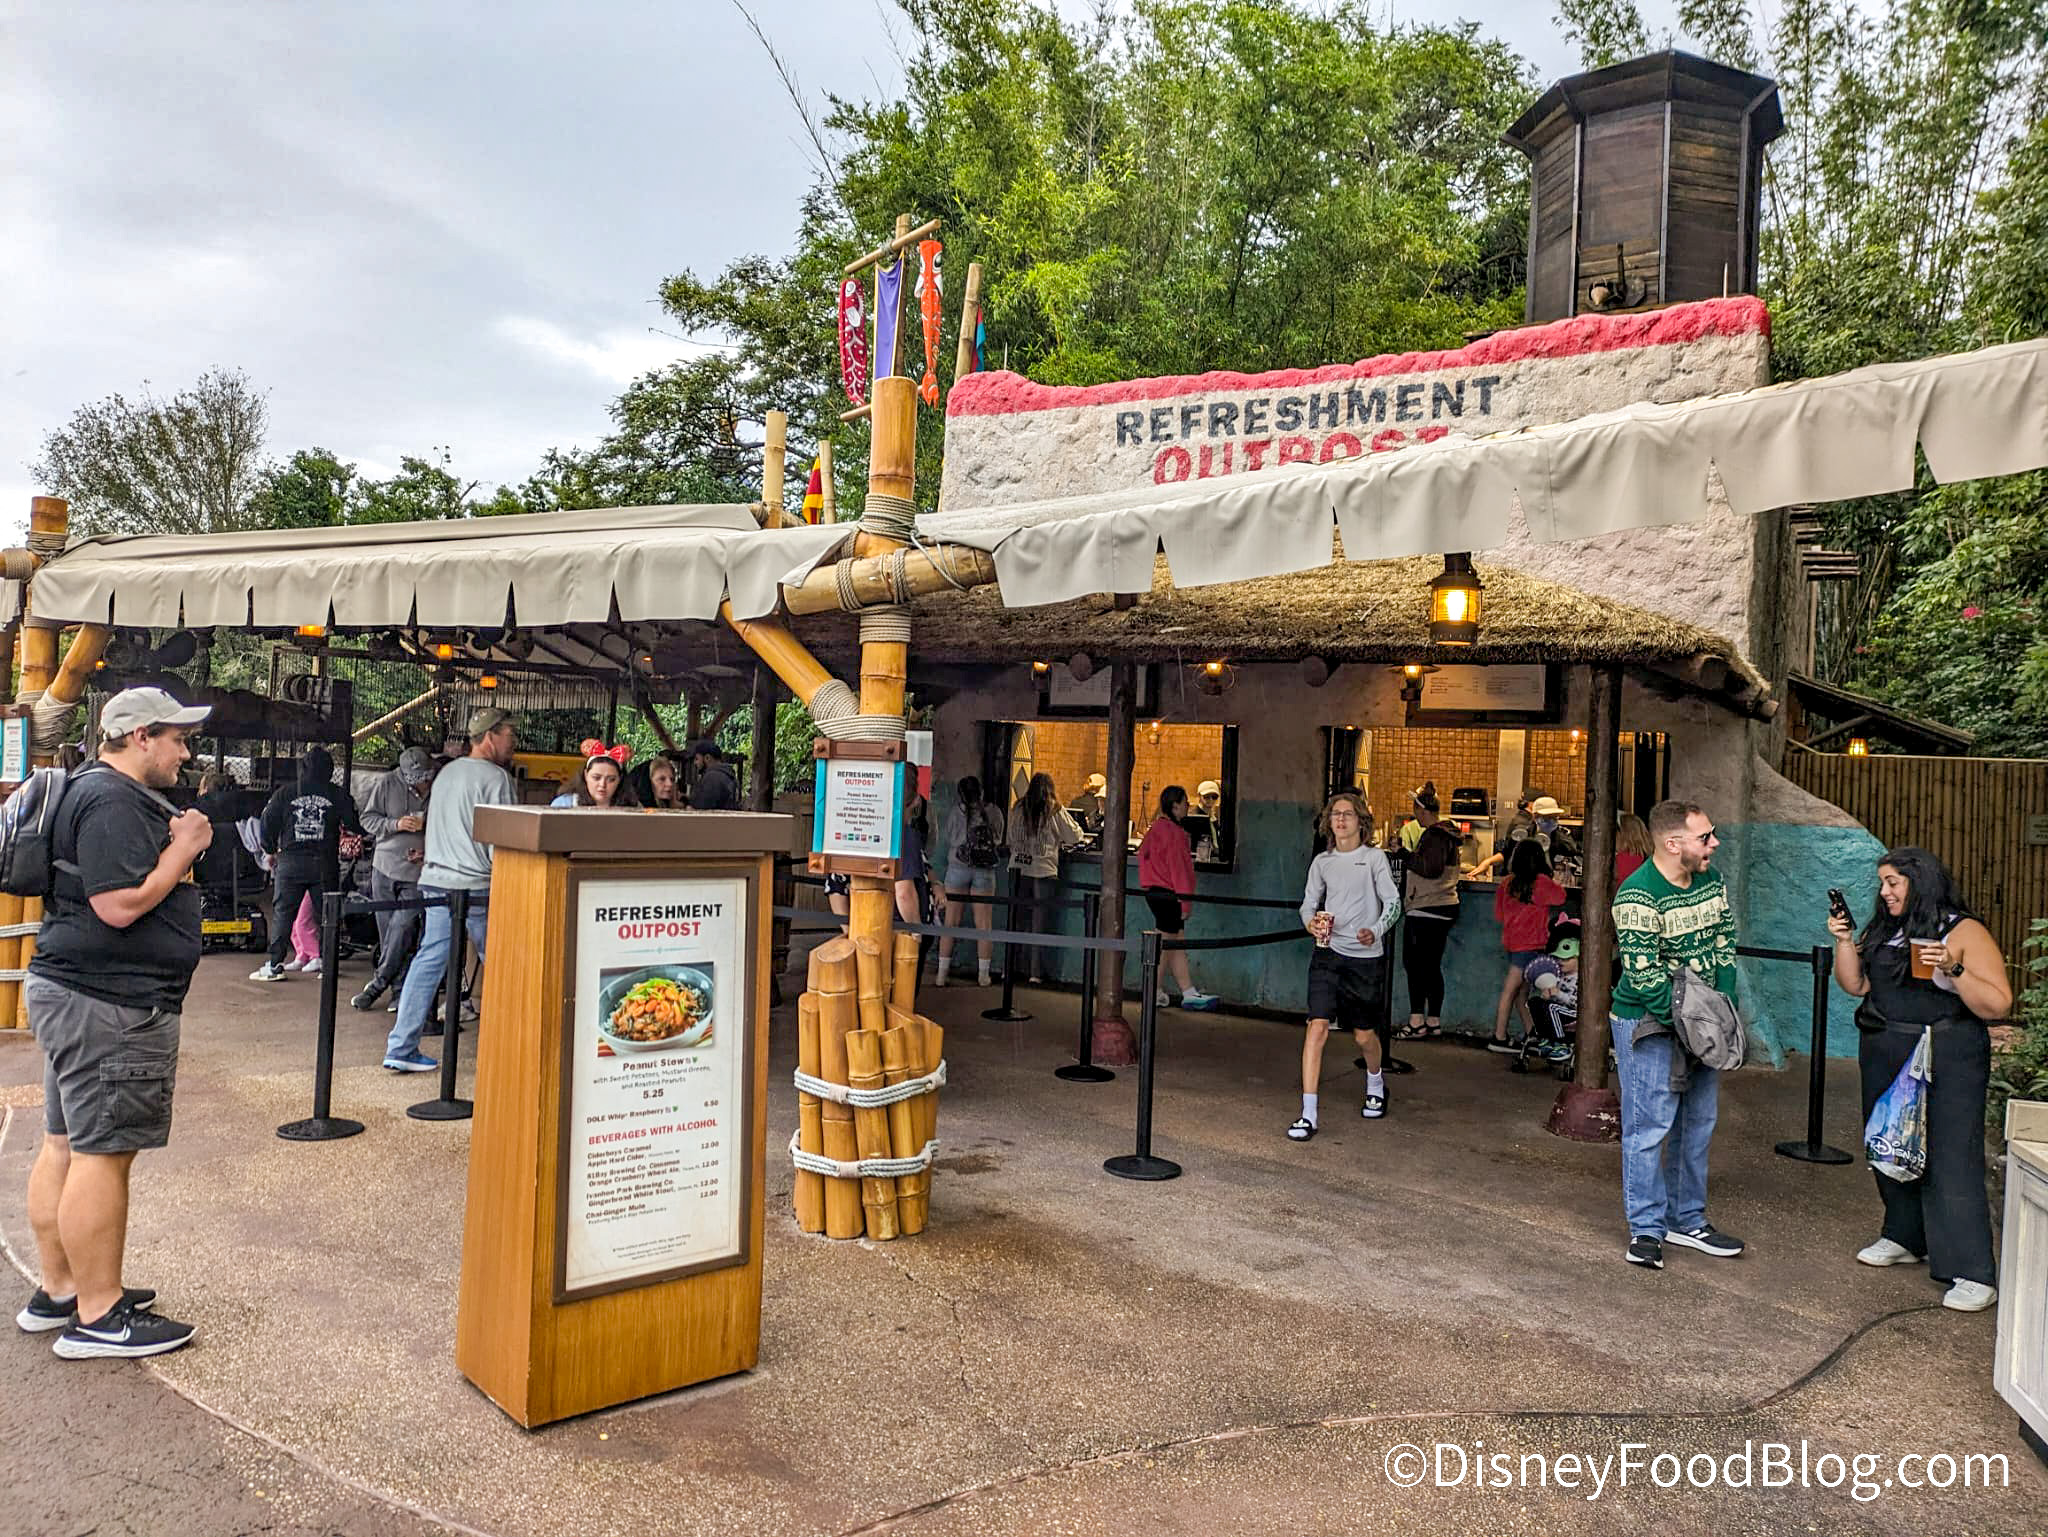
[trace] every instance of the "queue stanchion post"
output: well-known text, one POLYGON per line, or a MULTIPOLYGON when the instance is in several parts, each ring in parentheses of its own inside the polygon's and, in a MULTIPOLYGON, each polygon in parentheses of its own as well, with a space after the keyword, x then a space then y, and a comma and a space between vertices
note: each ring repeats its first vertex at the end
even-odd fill
MULTIPOLYGON (((1097 1083, 1113 1081, 1116 1076, 1113 1070, 1092 1063, 1092 1029, 1099 972, 1099 952, 1091 947, 1082 950, 1081 1003, 1077 1062, 1054 1069, 1054 1075, 1064 1081, 1097 1083)), ((1091 940, 1097 938, 1101 898, 1099 892, 1089 892, 1083 898, 1083 938, 1091 940)))
MULTIPOLYGON (((1018 948, 1013 940, 1005 942, 1001 1002, 998 1007, 984 1010, 982 1016, 985 1020, 1014 1023, 1028 1021, 1035 1017, 1031 1012, 1016 1008, 1014 1002, 1014 982, 1017 968, 1018 948)), ((1004 927, 1014 932, 1019 927, 1017 916, 1020 905, 1017 898, 1018 875, 1014 867, 1010 872, 1009 901, 1004 927)))
POLYGON ((1810 1043, 1807 1138, 1776 1143, 1776 1153, 1800 1161, 1828 1165, 1853 1163, 1853 1154, 1826 1144, 1823 1133, 1829 990, 1832 961, 1831 949, 1817 945, 1812 950, 1813 986, 1812 1028, 1810 1043))
POLYGON ((362 1122, 330 1115, 338 993, 339 940, 345 897, 343 892, 323 892, 321 908, 321 984, 312 1117, 278 1126, 277 1135, 282 1139, 300 1141, 338 1140, 364 1131, 362 1122))
POLYGON ((1143 990, 1140 1010, 1139 1081, 1135 1153, 1105 1160, 1104 1170, 1120 1178, 1156 1183, 1178 1177, 1183 1171, 1181 1165, 1151 1154, 1152 1119, 1157 1017, 1158 984, 1163 937, 1155 930, 1149 930, 1143 935, 1141 977, 1143 990))
POLYGON ((456 1096, 461 1015, 462 984, 467 965, 466 928, 470 893, 459 888, 449 893, 448 904, 451 929, 447 966, 444 980, 442 1060, 440 1093, 436 1099, 408 1106, 406 1113, 410 1118, 433 1121, 443 1121, 471 1118, 474 1103, 456 1096))

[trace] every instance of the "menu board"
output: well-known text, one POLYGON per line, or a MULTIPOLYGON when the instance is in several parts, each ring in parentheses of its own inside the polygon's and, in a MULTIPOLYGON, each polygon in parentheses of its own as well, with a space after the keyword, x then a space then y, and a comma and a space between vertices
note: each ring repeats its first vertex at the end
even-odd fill
POLYGON ((865 757, 830 757, 818 759, 818 789, 815 814, 814 851, 825 856, 849 856, 861 859, 893 861, 900 857, 902 829, 901 813, 905 775, 904 761, 865 757))
POLYGON ((749 881, 740 873, 582 878, 573 884, 573 992, 565 1035, 564 1112, 557 1295, 562 1300, 743 1261, 746 1249, 745 1168, 748 1010, 750 1006, 749 881))
POLYGON ((30 770, 30 754, 29 750, 30 720, 25 716, 13 716, 0 721, 0 782, 19 783, 27 780, 30 770))

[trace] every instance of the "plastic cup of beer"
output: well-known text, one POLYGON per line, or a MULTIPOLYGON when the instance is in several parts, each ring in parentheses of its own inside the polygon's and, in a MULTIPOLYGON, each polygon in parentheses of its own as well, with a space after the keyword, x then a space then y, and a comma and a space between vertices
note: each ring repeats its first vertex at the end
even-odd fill
POLYGON ((1318 911, 1313 917, 1313 930, 1317 947, 1322 948, 1330 948, 1334 927, 1334 915, 1327 911, 1318 911))
POLYGON ((1909 938, 1911 961, 1911 974, 1915 979, 1930 980, 1936 975, 1936 959, 1944 942, 1939 939, 1909 938))

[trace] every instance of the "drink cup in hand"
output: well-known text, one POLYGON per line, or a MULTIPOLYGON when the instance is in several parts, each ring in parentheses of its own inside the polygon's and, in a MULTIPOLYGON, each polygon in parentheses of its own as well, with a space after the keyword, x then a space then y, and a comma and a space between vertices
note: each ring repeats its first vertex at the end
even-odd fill
POLYGON ((1334 930, 1334 915, 1327 911, 1319 911, 1313 916, 1312 927, 1316 945, 1321 948, 1330 947, 1334 930))
POLYGON ((1931 980, 1936 974, 1937 962, 1943 943, 1940 939, 1909 939, 1911 958, 1911 976, 1921 980, 1931 980))

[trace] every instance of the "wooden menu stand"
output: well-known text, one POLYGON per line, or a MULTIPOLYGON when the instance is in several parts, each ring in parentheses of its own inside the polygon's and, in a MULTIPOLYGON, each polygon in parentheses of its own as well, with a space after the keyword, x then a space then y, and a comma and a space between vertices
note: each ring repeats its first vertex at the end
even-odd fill
POLYGON ((457 1367, 515 1420, 528 1428, 751 1368, 759 1354, 772 856, 791 847, 793 819, 778 815, 484 807, 476 813, 476 837, 495 847, 456 1342, 457 1367))

